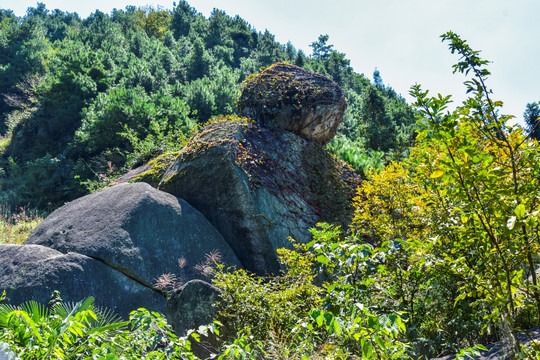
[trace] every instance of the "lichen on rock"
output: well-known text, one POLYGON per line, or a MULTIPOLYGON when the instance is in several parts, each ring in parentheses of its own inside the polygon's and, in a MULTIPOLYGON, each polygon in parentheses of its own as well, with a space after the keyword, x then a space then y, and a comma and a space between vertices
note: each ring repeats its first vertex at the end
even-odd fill
POLYGON ((242 86, 242 92, 237 103, 239 115, 255 119, 262 127, 279 128, 287 130, 310 140, 321 143, 328 143, 334 136, 341 121, 347 105, 343 90, 333 81, 325 76, 313 73, 296 66, 282 62, 278 62, 258 73, 247 78, 242 86))

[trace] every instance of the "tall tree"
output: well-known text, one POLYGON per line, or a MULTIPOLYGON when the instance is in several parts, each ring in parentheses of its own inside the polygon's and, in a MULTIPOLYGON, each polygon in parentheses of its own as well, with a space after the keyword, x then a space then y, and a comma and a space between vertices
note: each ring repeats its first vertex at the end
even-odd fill
POLYGON ((195 20, 197 14, 195 9, 189 5, 187 1, 183 0, 180 0, 177 6, 174 8, 172 18, 171 24, 171 28, 173 31, 176 38, 178 38, 181 36, 188 36, 191 30, 192 24, 195 20))
POLYGON ((441 36, 444 41, 448 41, 451 52, 460 54, 459 62, 454 67, 455 72, 472 73, 474 78, 465 82, 470 97, 456 110, 450 113, 445 110, 450 102, 450 96, 429 97, 417 84, 410 91, 429 126, 428 130, 420 134, 419 144, 413 151, 417 162, 413 166, 421 183, 429 192, 424 199, 433 208, 434 234, 432 246, 462 280, 457 301, 473 298, 480 307, 489 309, 489 318, 498 326, 506 352, 503 357, 517 359, 521 350, 517 333, 517 321, 520 307, 526 306, 540 318, 540 295, 536 274, 538 266, 537 259, 540 244, 537 229, 539 207, 537 194, 539 185, 538 146, 525 138, 520 128, 506 124, 511 116, 498 114, 503 102, 493 100, 485 82, 490 73, 486 66, 489 62, 479 57, 479 51, 472 50, 468 44, 452 31, 441 36))
POLYGON ((330 55, 330 54, 333 50, 333 45, 328 45, 327 43, 329 39, 329 35, 326 34, 324 35, 321 34, 318 39, 318 40, 314 42, 309 46, 313 49, 313 53, 312 56, 314 59, 323 60, 327 59, 330 55))
POLYGON ((210 68, 211 59, 204 46, 204 44, 201 38, 197 38, 194 42, 193 47, 193 51, 188 61, 188 76, 190 80, 194 80, 198 79, 207 75, 210 68))
POLYGON ((529 103, 526 105, 526 109, 523 115, 528 131, 531 132, 531 137, 540 140, 540 108, 539 103, 529 103))
POLYGON ((374 85, 377 87, 381 88, 385 87, 384 86, 382 78, 380 74, 380 72, 376 67, 373 74, 374 85))

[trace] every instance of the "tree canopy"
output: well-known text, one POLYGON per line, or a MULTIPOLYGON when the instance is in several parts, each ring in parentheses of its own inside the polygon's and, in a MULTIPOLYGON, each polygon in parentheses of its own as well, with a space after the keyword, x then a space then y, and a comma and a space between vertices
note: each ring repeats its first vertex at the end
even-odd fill
POLYGON ((30 204, 40 207, 55 206, 85 193, 100 182, 143 162, 169 146, 182 147, 182 140, 175 144, 172 139, 186 139, 198 123, 204 123, 214 116, 233 113, 242 82, 246 77, 279 60, 301 65, 307 69, 329 76, 344 88, 349 98, 349 108, 337 139, 329 147, 361 173, 371 166, 381 166, 386 160, 402 154, 413 138, 414 113, 404 100, 389 88, 371 83, 364 75, 354 72, 346 55, 335 50, 327 35, 322 35, 312 44, 313 55, 307 56, 290 44, 279 44, 269 31, 259 32, 239 16, 232 17, 217 9, 206 19, 185 1, 180 1, 173 9, 129 6, 108 15, 98 10, 83 20, 75 13, 48 10, 42 2, 18 19, 10 10, 0 10, 0 107, 0 132, 4 138, 0 160, 0 198, 13 205, 30 204))

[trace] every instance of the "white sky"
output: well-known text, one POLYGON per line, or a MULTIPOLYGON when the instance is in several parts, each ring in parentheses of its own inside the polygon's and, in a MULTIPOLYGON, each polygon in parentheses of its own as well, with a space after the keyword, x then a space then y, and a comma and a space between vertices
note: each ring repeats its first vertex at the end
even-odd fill
MULTIPOLYGON (((385 82, 410 101, 408 91, 411 85, 418 83, 433 93, 452 94, 456 102, 463 100, 465 93, 462 76, 452 74, 451 65, 458 61, 457 55, 451 55, 446 44, 441 43, 439 36, 450 29, 469 42, 473 49, 482 50, 481 57, 493 61, 489 68, 493 74, 487 84, 494 92, 494 98, 505 102, 504 112, 515 115, 520 121, 527 102, 540 101, 540 0, 271 0, 187 0, 191 5, 208 18, 213 8, 221 9, 231 16, 238 14, 259 31, 269 30, 281 44, 290 41, 298 49, 302 49, 307 55, 311 54, 310 44, 321 34, 329 34, 329 42, 338 51, 346 54, 356 72, 363 73, 371 79, 376 66, 385 82)), ((58 9, 77 13, 84 18, 96 9, 109 13, 114 8, 123 9, 128 5, 142 6, 146 5, 161 6, 168 9, 173 7, 173 1, 155 0, 43 0, 49 10, 58 9)), ((14 10, 16 15, 23 16, 29 6, 36 7, 36 0, 0 0, 0 8, 14 10)))

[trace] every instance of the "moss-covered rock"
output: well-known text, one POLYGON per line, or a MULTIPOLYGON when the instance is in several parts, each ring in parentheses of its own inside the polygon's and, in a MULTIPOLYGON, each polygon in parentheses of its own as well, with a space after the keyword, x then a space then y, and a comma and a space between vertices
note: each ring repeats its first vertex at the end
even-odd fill
POLYGON ((186 200, 201 212, 220 232, 229 244, 244 267, 258 273, 276 273, 279 269, 274 249, 291 246, 286 237, 291 236, 300 241, 307 241, 311 238, 308 229, 320 221, 347 224, 352 214, 350 201, 360 180, 349 167, 329 154, 323 145, 303 138, 283 129, 262 127, 246 119, 239 118, 234 121, 229 117, 214 122, 201 129, 188 143, 167 171, 159 185, 159 189, 173 194, 186 200))
POLYGON ((307 71, 297 66, 279 62, 265 69, 261 72, 247 78, 242 87, 242 92, 238 102, 238 110, 239 114, 256 120, 262 127, 280 128, 291 131, 298 135, 320 143, 327 143, 334 137, 347 105, 343 90, 332 80, 324 76, 307 71))
POLYGON ((151 160, 147 163, 134 169, 133 169, 116 179, 113 185, 128 182, 128 183, 143 182, 155 187, 158 185, 169 166, 174 162, 179 155, 181 151, 168 151, 151 160))

